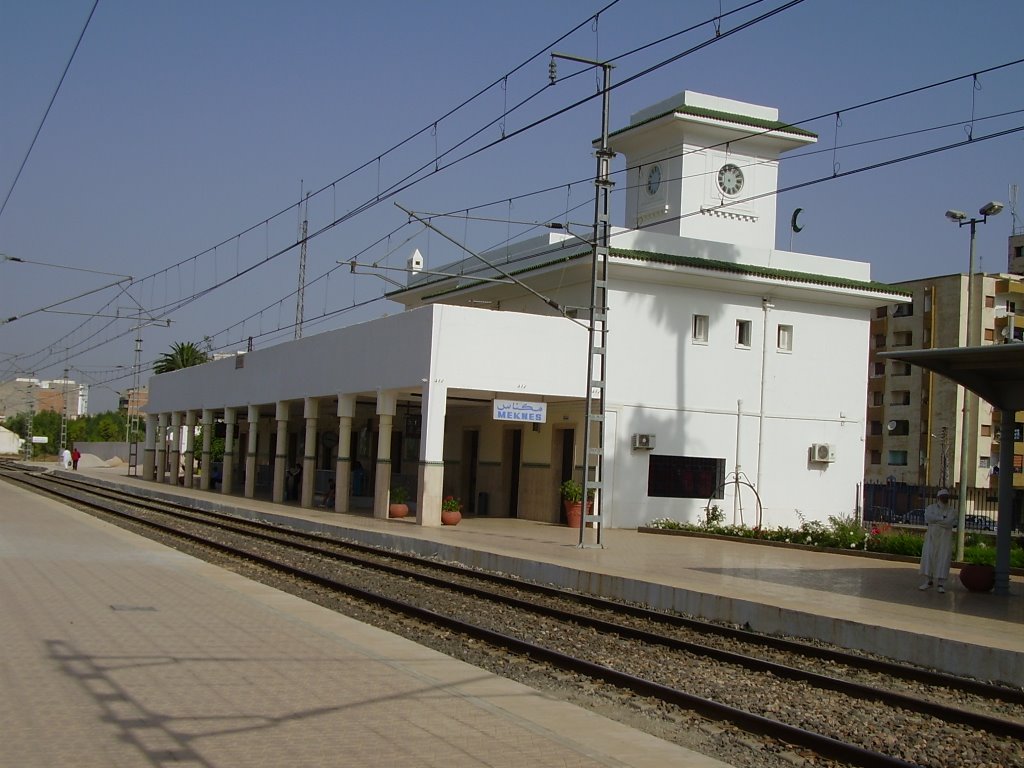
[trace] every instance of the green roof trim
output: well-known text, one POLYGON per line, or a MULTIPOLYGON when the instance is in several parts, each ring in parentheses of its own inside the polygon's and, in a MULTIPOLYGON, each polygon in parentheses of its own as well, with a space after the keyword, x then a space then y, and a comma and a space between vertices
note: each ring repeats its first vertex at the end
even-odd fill
POLYGON ((833 287, 856 289, 870 292, 887 293, 910 297, 913 293, 882 282, 856 280, 847 278, 729 262, 699 257, 683 256, 612 248, 611 253, 622 258, 676 265, 722 272, 833 287))
POLYGON ((684 104, 640 122, 614 132, 609 136, 615 136, 640 126, 662 118, 668 115, 681 114, 739 124, 764 131, 775 131, 802 137, 818 139, 818 134, 777 120, 768 120, 746 115, 690 106, 684 104))
MULTIPOLYGON (((886 293, 911 298, 913 292, 877 281, 867 281, 745 264, 736 263, 693 256, 682 256, 644 251, 610 248, 611 256, 632 260, 665 264, 719 272, 814 285, 851 289, 874 293, 886 293)), ((581 250, 538 264, 531 265, 522 269, 508 272, 511 276, 517 276, 543 268, 590 256, 590 248, 581 250)), ((474 281, 463 285, 423 296, 424 300, 434 299, 463 290, 487 284, 483 281, 474 281)), ((442 277, 438 282, 450 279, 442 277)), ((394 291, 390 296, 403 291, 394 291)))

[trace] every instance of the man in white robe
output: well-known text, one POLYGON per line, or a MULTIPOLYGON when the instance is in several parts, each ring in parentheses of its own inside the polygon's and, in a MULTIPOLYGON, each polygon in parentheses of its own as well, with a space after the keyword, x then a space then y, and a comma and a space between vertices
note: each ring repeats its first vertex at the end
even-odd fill
POLYGON ((919 570, 924 579, 919 587, 920 590, 927 590, 937 582, 939 593, 945 593, 945 582, 949 574, 952 552, 952 533, 958 519, 958 510, 949 504, 950 496, 948 489, 940 489, 937 494, 937 501, 925 508, 924 517, 927 528, 919 570))

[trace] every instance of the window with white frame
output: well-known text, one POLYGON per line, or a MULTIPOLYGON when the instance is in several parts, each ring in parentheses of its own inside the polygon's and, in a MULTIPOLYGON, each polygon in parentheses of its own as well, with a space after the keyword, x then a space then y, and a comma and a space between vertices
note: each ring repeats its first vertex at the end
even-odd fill
POLYGON ((751 346, 752 324, 750 320, 736 320, 736 345, 739 347, 749 348, 751 346))
POLYGON ((793 348, 793 326, 789 325, 779 324, 777 328, 777 349, 781 352, 791 352, 793 348))
POLYGON ((692 343, 707 344, 709 339, 709 315, 694 314, 692 322, 692 343))

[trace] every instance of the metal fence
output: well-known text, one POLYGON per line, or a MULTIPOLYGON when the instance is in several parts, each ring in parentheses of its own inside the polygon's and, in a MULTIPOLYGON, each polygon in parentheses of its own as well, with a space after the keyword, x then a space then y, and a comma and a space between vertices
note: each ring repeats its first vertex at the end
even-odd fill
MULTIPOLYGON (((865 483, 862 488, 862 517, 863 521, 919 525, 924 525, 923 513, 925 508, 934 501, 938 486, 930 486, 892 482, 888 483, 865 483)), ((995 489, 968 488, 966 496, 967 530, 989 530, 994 531, 998 512, 998 495, 995 489)), ((1016 490, 1013 502, 1012 524, 1015 531, 1024 531, 1024 494, 1016 490)), ((955 504, 958 498, 958 488, 950 488, 955 504)))

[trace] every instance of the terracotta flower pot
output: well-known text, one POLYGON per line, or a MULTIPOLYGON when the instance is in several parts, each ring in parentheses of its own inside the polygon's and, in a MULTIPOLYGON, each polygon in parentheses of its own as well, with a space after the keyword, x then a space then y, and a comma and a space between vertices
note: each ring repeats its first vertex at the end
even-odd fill
POLYGON ((567 522, 567 526, 571 528, 580 528, 582 523, 582 501, 572 501, 564 500, 563 505, 567 522))
POLYGON ((409 512, 409 508, 407 504, 393 503, 389 505, 389 518, 403 518, 407 516, 409 512))
POLYGON ((959 577, 961 582, 965 588, 972 592, 990 592, 994 586, 995 575, 993 566, 981 564, 966 564, 961 567, 959 577))
POLYGON ((441 510, 441 519, 442 525, 456 525, 462 520, 461 510, 441 510))

